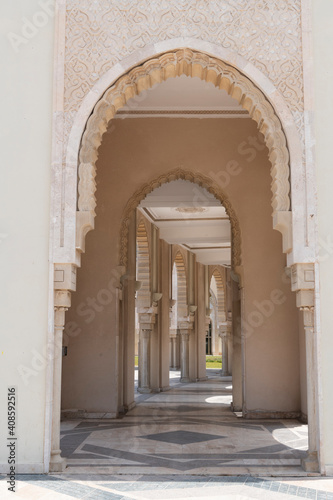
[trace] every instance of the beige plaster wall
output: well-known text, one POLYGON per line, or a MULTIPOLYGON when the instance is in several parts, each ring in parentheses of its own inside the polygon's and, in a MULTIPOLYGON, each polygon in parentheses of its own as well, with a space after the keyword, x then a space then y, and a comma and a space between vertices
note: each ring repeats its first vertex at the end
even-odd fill
POLYGON ((90 297, 96 297, 100 289, 105 288, 118 261, 120 222, 126 203, 133 193, 149 181, 177 167, 204 173, 224 188, 240 221, 244 269, 244 288, 245 306, 243 312, 244 321, 266 301, 275 301, 272 312, 263 314, 260 326, 248 328, 246 343, 246 406, 250 410, 300 411, 298 320, 294 297, 290 291, 290 284, 282 279, 286 256, 282 255, 281 234, 272 230, 271 210, 270 169, 266 148, 261 144, 254 121, 243 119, 180 119, 146 118, 148 119, 114 120, 104 137, 97 166, 97 206, 96 229, 86 237, 86 251, 82 259, 82 267, 78 272, 78 290, 73 296, 73 306, 67 314, 67 321, 75 321, 81 330, 80 334, 70 341, 68 356, 64 361, 63 394, 63 407, 85 408, 94 411, 115 411, 114 385, 116 359, 114 341, 115 299, 96 314, 90 324, 85 324, 89 314, 84 305, 79 315, 77 308, 90 297))
POLYGON ((2 99, 1 112, 0 250, 1 272, 0 303, 1 360, 0 367, 0 391, 2 395, 0 409, 0 472, 8 472, 6 439, 7 435, 7 388, 15 385, 17 392, 17 472, 45 472, 47 468, 47 456, 44 460, 44 446, 49 447, 49 421, 45 424, 45 411, 50 409, 46 402, 46 376, 48 327, 52 329, 52 321, 48 324, 49 254, 49 213, 52 107, 53 49, 54 18, 43 11, 38 0, 1 2, 0 55, 2 70, 0 85, 2 99), (36 21, 44 25, 37 28, 36 21))
POLYGON ((315 124, 316 155, 316 168, 318 192, 318 217, 319 255, 320 303, 320 321, 317 322, 316 329, 320 337, 322 390, 320 394, 323 431, 321 438, 322 446, 322 459, 326 466, 328 474, 333 475, 333 428, 332 424, 333 402, 332 380, 333 374, 332 354, 333 350, 333 322, 332 311, 333 277, 332 223, 333 215, 332 192, 333 177, 332 166, 332 123, 333 101, 332 87, 333 73, 333 58, 332 54, 333 34, 332 28, 333 22, 333 3, 329 0, 314 0, 313 5, 313 35, 314 45, 315 115, 309 114, 310 122, 315 124))

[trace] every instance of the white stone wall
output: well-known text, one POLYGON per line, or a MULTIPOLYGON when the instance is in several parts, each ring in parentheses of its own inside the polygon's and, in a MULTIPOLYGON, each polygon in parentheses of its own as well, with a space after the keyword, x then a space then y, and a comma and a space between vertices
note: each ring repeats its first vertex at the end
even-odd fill
POLYGON ((323 451, 322 460, 326 465, 326 472, 333 476, 333 428, 332 424, 333 404, 333 319, 332 312, 333 290, 333 222, 333 210, 332 195, 333 179, 332 156, 332 124, 333 102, 332 84, 333 78, 333 58, 332 54, 333 36, 333 3, 329 0, 314 0, 313 5, 313 18, 315 70, 315 113, 316 165, 318 196, 318 252, 320 283, 318 291, 320 295, 320 314, 317 325, 317 331, 319 336, 321 353, 320 357, 322 386, 321 399, 322 407, 319 415, 322 425, 322 435, 323 451))
POLYGON ((1 33, 0 56, 2 70, 0 82, 1 94, 1 169, 0 192, 0 259, 1 263, 0 316, 1 359, 0 366, 0 471, 8 472, 6 440, 7 436, 7 386, 17 386, 17 463, 21 472, 44 472, 44 427, 50 423, 45 421, 46 383, 45 355, 48 337, 49 229, 52 103, 54 17, 50 8, 45 2, 37 0, 16 0, 16 2, 1 2, 1 33))

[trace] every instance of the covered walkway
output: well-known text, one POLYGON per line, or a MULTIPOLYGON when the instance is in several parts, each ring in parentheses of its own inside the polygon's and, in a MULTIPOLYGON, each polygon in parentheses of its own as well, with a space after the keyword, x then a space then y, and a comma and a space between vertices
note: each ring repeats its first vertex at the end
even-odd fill
POLYGON ((115 420, 70 420, 62 423, 61 453, 67 458, 67 473, 157 475, 165 474, 190 475, 232 475, 247 474, 264 476, 307 475, 301 468, 301 458, 306 455, 307 445, 307 427, 296 420, 247 420, 235 415, 230 409, 231 395, 231 377, 221 377, 220 372, 216 370, 207 370, 208 376, 207 380, 194 383, 179 383, 180 372, 170 371, 170 390, 166 392, 145 394, 137 394, 136 399, 137 406, 123 417, 115 420))

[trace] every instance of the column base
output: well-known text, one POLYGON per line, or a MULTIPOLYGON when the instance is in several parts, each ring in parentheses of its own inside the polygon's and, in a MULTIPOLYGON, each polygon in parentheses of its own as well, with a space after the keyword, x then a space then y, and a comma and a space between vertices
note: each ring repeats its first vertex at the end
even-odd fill
POLYGON ((164 386, 166 387, 161 387, 160 390, 160 392, 165 392, 170 390, 172 388, 169 386, 164 386))
POLYGON ((240 406, 234 405, 232 401, 230 405, 230 407, 232 412, 242 412, 243 410, 244 409, 240 406))
POLYGON ((152 392, 153 391, 149 388, 139 388, 138 386, 137 392, 138 392, 142 394, 147 394, 152 392))
POLYGON ((57 450, 53 452, 51 452, 51 457, 49 467, 49 472, 57 473, 62 472, 66 469, 66 459, 62 457, 61 456, 61 450, 57 450))
POLYGON ((208 380, 208 376, 204 376, 204 377, 197 378, 196 381, 197 382, 208 380))
POLYGON ((307 472, 319 472, 319 465, 318 456, 317 452, 310 452, 312 453, 308 453, 307 457, 301 460, 301 464, 303 469, 307 472))
POLYGON ((185 378, 180 378, 180 382, 183 383, 187 383, 191 382, 190 378, 184 377, 185 378))
POLYGON ((125 405, 124 404, 124 408, 123 406, 125 412, 127 412, 134 408, 136 405, 136 403, 134 402, 129 403, 131 404, 125 405))

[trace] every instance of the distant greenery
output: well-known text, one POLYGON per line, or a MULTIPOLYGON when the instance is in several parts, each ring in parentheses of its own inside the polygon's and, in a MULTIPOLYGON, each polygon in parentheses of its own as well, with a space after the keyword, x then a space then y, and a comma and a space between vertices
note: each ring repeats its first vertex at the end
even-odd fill
POLYGON ((138 356, 135 356, 135 366, 138 366, 138 356))
MULTIPOLYGON (((210 356, 206 356, 206 368, 212 368, 221 369, 222 367, 222 357, 220 356, 216 356, 208 355, 210 356)), ((138 356, 135 356, 135 366, 138 366, 138 356)))
POLYGON ((207 355, 206 358, 206 368, 212 368, 221 369, 222 367, 222 356, 217 356, 207 355))

